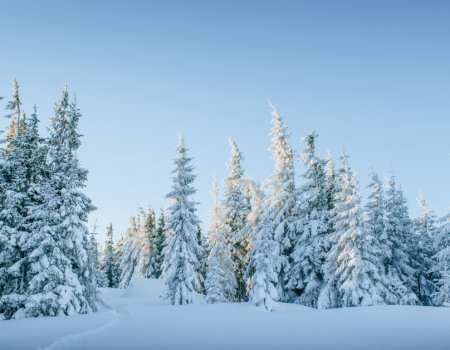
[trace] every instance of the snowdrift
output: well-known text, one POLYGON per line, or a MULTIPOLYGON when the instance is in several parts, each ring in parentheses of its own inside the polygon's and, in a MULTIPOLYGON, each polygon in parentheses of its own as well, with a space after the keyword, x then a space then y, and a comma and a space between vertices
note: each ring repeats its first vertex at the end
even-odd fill
POLYGON ((104 304, 99 313, 66 317, 0 321, 0 349, 159 349, 259 349, 371 349, 375 350, 386 349, 450 349, 450 308, 439 308, 392 306, 369 307, 323 310, 317 310, 297 305, 280 304, 276 312, 268 313, 247 303, 206 305, 202 297, 198 296, 197 303, 185 306, 170 306, 161 300, 162 282, 157 280, 134 278, 127 290, 101 289, 104 304))

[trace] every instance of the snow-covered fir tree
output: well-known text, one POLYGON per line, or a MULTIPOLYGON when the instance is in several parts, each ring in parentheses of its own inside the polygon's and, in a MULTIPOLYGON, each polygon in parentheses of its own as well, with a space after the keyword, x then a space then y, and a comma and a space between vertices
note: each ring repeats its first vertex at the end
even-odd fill
POLYGON ((381 282, 384 286, 382 295, 383 299, 383 303, 390 304, 395 304, 399 303, 400 297, 398 294, 398 280, 390 278, 388 272, 389 263, 392 259, 392 243, 389 238, 386 228, 385 197, 383 184, 376 172, 372 168, 371 177, 371 182, 367 187, 370 192, 368 197, 368 201, 365 207, 364 230, 371 239, 370 244, 377 253, 379 259, 377 267, 380 275, 382 276, 381 282))
POLYGON ((156 229, 156 233, 154 236, 153 247, 151 256, 150 267, 150 273, 149 278, 160 278, 162 270, 162 265, 164 258, 163 252, 164 250, 166 238, 165 215, 162 208, 159 215, 156 229))
POLYGON ((250 259, 246 275, 248 279, 249 299, 254 305, 263 307, 269 311, 273 311, 276 307, 276 302, 280 300, 280 296, 277 286, 278 286, 282 260, 280 250, 280 244, 274 238, 274 227, 270 216, 263 216, 254 234, 252 249, 250 253, 250 259))
MULTIPOLYGON (((58 314, 83 313, 97 310, 97 299, 95 277, 90 269, 89 252, 89 232, 86 225, 88 214, 95 209, 90 200, 81 190, 86 186, 87 175, 88 171, 80 167, 77 152, 81 144, 81 136, 78 132, 78 126, 81 114, 77 106, 76 101, 69 103, 68 91, 66 87, 63 91, 61 101, 55 105, 55 117, 51 120, 50 135, 48 143, 49 150, 50 182, 51 188, 48 192, 54 197, 48 200, 57 208, 48 215, 53 215, 52 228, 57 236, 53 238, 58 241, 57 248, 54 252, 55 256, 61 254, 60 258, 63 263, 58 266, 63 274, 64 283, 59 294, 59 306, 52 311, 58 314)), ((46 291, 49 286, 40 286, 46 291)))
POLYGON ((325 262, 330 246, 330 237, 332 230, 328 199, 327 184, 325 170, 325 162, 315 154, 315 141, 318 134, 314 132, 304 137, 305 148, 301 157, 307 169, 303 177, 305 182, 299 189, 298 194, 296 228, 298 235, 294 242, 289 283, 295 297, 294 301, 310 307, 317 307, 319 296, 325 282, 322 267, 325 262))
MULTIPOLYGON (((271 132, 272 138, 272 142, 270 148, 275 164, 273 175, 269 179, 267 185, 269 193, 266 198, 264 217, 266 224, 271 226, 273 230, 272 234, 274 238, 279 244, 279 251, 280 255, 279 259, 281 264, 280 275, 277 281, 277 287, 280 300, 286 301, 290 299, 287 286, 289 277, 288 273, 290 269, 292 261, 292 252, 294 247, 293 243, 296 235, 294 209, 296 200, 295 185, 295 173, 293 159, 293 151, 289 142, 287 128, 284 124, 282 118, 272 104, 271 106, 272 110, 271 115, 272 128, 271 132)), ((268 225, 265 229, 269 229, 268 225)))
POLYGON ((385 204, 385 233, 391 247, 390 256, 392 257, 388 260, 387 269, 387 276, 391 284, 392 291, 397 295, 397 304, 403 304, 408 305, 417 303, 417 297, 413 291, 414 279, 414 271, 411 265, 412 226, 403 192, 397 187, 395 175, 392 175, 388 180, 387 184, 385 204))
POLYGON ((178 154, 178 158, 174 160, 175 166, 173 180, 172 191, 166 196, 172 200, 167 221, 168 238, 163 265, 164 291, 164 299, 175 305, 188 304, 193 302, 195 293, 200 291, 201 287, 201 271, 202 263, 198 258, 203 255, 202 250, 197 241, 197 226, 199 222, 196 213, 196 203, 191 198, 196 191, 192 184, 196 177, 193 172, 193 167, 191 164, 192 158, 188 157, 184 141, 184 137, 181 134, 177 150, 178 154))
POLYGON ((38 122, 36 108, 29 121, 31 126, 27 127, 27 119, 21 111, 21 105, 17 81, 13 80, 13 96, 6 108, 11 112, 8 116, 10 121, 6 135, 6 149, 2 150, 1 178, 0 243, 0 314, 5 318, 21 317, 27 301, 27 295, 29 276, 29 263, 26 250, 27 238, 30 228, 27 218, 31 207, 36 205, 36 199, 33 192, 38 181, 35 172, 42 168, 40 161, 45 163, 45 153, 41 152, 42 141, 38 135, 37 126, 38 122))
POLYGON ((415 282, 414 291, 422 305, 433 305, 433 296, 436 292, 437 288, 434 282, 435 277, 431 270, 433 266, 433 256, 435 255, 434 244, 436 240, 437 230, 435 214, 427 207, 425 199, 421 195, 417 200, 421 211, 420 215, 414 220, 413 225, 414 232, 412 241, 413 245, 413 267, 415 271, 415 282))
POLYGON ((113 227, 111 222, 107 227, 106 232, 106 238, 102 261, 100 267, 104 280, 103 287, 118 287, 119 279, 117 261, 116 253, 114 245, 113 236, 113 227))
POLYGON ((384 276, 380 271, 379 267, 381 263, 378 256, 379 252, 373 244, 374 238, 364 231, 362 223, 362 215, 357 179, 348 164, 348 157, 344 154, 342 158, 343 168, 339 179, 340 185, 336 197, 336 220, 335 227, 336 231, 333 235, 334 244, 330 251, 329 257, 334 263, 335 270, 328 271, 331 278, 337 289, 339 297, 336 305, 328 305, 328 307, 343 306, 363 306, 383 304, 386 291, 384 276))
POLYGON ((434 248, 437 252, 433 257, 434 264, 430 272, 431 272, 437 276, 436 281, 437 289, 433 295, 433 301, 435 305, 443 305, 450 306, 450 212, 442 220, 443 224, 438 230, 434 244, 434 248))
POLYGON ((154 244, 156 233, 156 216, 154 210, 150 207, 144 215, 143 230, 143 235, 142 250, 140 264, 141 272, 144 277, 149 278, 153 274, 152 269, 151 262, 151 258, 153 254, 154 248, 154 244))
POLYGON ((214 182, 213 196, 214 200, 214 206, 211 211, 211 221, 208 233, 208 249, 209 253, 207 263, 207 268, 205 286, 207 303, 231 302, 235 300, 235 296, 237 285, 234 262, 231 258, 230 246, 226 242, 226 232, 222 206, 218 198, 218 187, 216 182, 214 182))
POLYGON ((224 181, 224 194, 223 207, 226 226, 226 237, 227 241, 231 246, 231 256, 235 266, 235 274, 237 282, 236 301, 243 301, 247 300, 246 285, 244 278, 244 274, 247 267, 248 243, 242 233, 247 224, 247 216, 250 211, 250 205, 247 197, 244 191, 244 172, 241 163, 243 157, 235 142, 230 139, 231 156, 228 165, 229 174, 224 181))

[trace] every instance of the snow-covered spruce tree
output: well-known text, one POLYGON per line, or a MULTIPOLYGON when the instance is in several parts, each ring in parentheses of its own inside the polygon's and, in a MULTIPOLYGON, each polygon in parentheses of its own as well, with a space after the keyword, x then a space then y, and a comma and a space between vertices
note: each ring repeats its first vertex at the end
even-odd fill
POLYGON ((163 297, 173 305, 179 305, 193 303, 195 292, 199 292, 201 288, 201 278, 200 271, 202 264, 198 258, 203 255, 202 249, 198 244, 196 234, 199 221, 196 214, 196 202, 192 201, 191 197, 196 191, 192 184, 196 177, 193 173, 192 158, 187 157, 187 150, 184 142, 184 138, 181 134, 177 149, 178 157, 174 162, 176 167, 173 171, 173 180, 172 191, 166 196, 172 200, 172 202, 169 208, 169 213, 167 221, 168 237, 168 242, 165 248, 165 256, 163 264, 163 275, 165 287, 163 297))
POLYGON ((143 230, 143 234, 142 251, 140 263, 142 277, 150 278, 152 274, 151 258, 153 254, 154 246, 154 242, 156 234, 156 216, 154 210, 150 207, 144 215, 143 230))
POLYGON ((331 276, 335 281, 339 294, 339 306, 347 307, 352 306, 365 306, 383 304, 386 291, 384 275, 380 273, 379 267, 381 263, 378 256, 379 252, 373 244, 374 238, 364 231, 362 223, 362 213, 360 205, 360 198, 358 192, 358 183, 356 177, 348 164, 348 159, 345 153, 342 157, 343 169, 339 177, 340 186, 336 196, 336 218, 334 238, 336 243, 330 250, 329 259, 335 261, 337 268, 331 276))
POLYGON ((237 286, 234 263, 231 258, 231 253, 230 248, 226 242, 226 233, 224 216, 222 207, 218 199, 218 192, 217 183, 214 182, 213 196, 214 198, 214 206, 211 211, 211 221, 208 234, 208 249, 209 251, 205 284, 207 303, 230 302, 234 300, 237 286))
POLYGON ((367 204, 365 205, 364 229, 366 233, 371 239, 370 243, 379 258, 379 264, 377 267, 382 278, 381 282, 384 286, 382 297, 383 297, 383 303, 390 304, 399 304, 401 296, 398 293, 398 278, 391 279, 389 275, 389 263, 392 259, 392 243, 389 238, 386 228, 385 198, 384 193, 383 184, 376 172, 372 168, 371 177, 371 182, 367 187, 370 191, 367 204))
POLYGON ((151 253, 150 270, 151 268, 150 278, 160 278, 162 270, 162 265, 164 258, 163 252, 165 245, 166 236, 165 231, 165 218, 164 211, 165 210, 161 209, 158 219, 156 230, 156 233, 154 237, 152 255, 151 253))
POLYGON ((289 284, 296 295, 294 301, 310 307, 317 307, 319 296, 325 282, 322 269, 324 263, 330 247, 330 237, 332 233, 328 204, 327 184, 325 170, 325 162, 315 154, 315 141, 318 134, 314 132, 304 137, 305 148, 301 157, 307 169, 303 177, 305 181, 298 191, 296 229, 298 236, 295 241, 292 256, 289 284))
POLYGON ((410 254, 412 243, 412 227, 407 208, 405 199, 401 190, 397 188, 395 175, 392 175, 387 182, 385 205, 385 233, 391 246, 390 258, 387 265, 387 276, 391 284, 392 291, 396 294, 398 299, 397 303, 404 305, 416 304, 417 300, 417 296, 413 293, 414 277, 414 271, 411 265, 411 259, 410 254))
MULTIPOLYGON (((103 285, 103 276, 100 270, 100 256, 99 247, 97 239, 97 226, 95 222, 92 230, 89 234, 89 249, 88 253, 89 261, 89 267, 90 273, 93 277, 95 279, 92 285, 96 288, 103 285)), ((93 292, 96 293, 96 291, 93 292)))
POLYGON ((108 287, 110 288, 117 287, 119 282, 118 269, 117 263, 116 252, 114 248, 113 233, 113 227, 111 222, 107 227, 106 232, 106 239, 101 266, 101 270, 104 277, 104 287, 108 287))
POLYGON ((250 259, 247 271, 245 277, 248 278, 249 300, 257 306, 263 306, 266 310, 270 311, 274 310, 276 306, 276 302, 280 300, 280 296, 277 286, 278 286, 281 267, 282 262, 280 250, 280 244, 273 237, 274 232, 272 220, 270 214, 262 217, 252 240, 253 246, 250 255, 250 259))
MULTIPOLYGON (((68 90, 64 88, 61 101, 55 104, 55 117, 51 119, 50 136, 48 142, 49 151, 50 185, 47 195, 52 196, 47 201, 57 209, 47 208, 42 210, 49 210, 51 214, 41 213, 45 215, 52 215, 51 228, 43 226, 42 230, 53 229, 54 239, 57 243, 57 247, 53 253, 61 260, 60 271, 54 272, 63 274, 63 282, 59 291, 54 291, 59 297, 57 305, 50 305, 51 313, 56 315, 78 313, 85 313, 97 310, 97 297, 95 281, 95 276, 90 269, 89 250, 90 245, 89 234, 86 224, 89 213, 95 209, 90 200, 82 191, 86 184, 88 171, 80 167, 77 152, 81 144, 81 136, 78 132, 78 126, 81 114, 75 102, 69 103, 68 90)), ((47 292, 50 285, 43 285, 36 280, 35 293, 47 292)), ((47 314, 45 310, 40 310, 43 315, 47 314)), ((45 225, 45 217, 41 223, 45 225)), ((48 276, 50 280, 54 276, 48 276)), ((39 310, 38 306, 35 310, 39 310)))
POLYGON ((36 108, 29 121, 31 127, 27 127, 27 119, 21 111, 21 105, 17 82, 13 80, 13 97, 6 107, 11 112, 8 116, 10 120, 6 137, 7 148, 2 150, 1 179, 0 242, 0 314, 5 318, 15 318, 21 316, 27 300, 27 292, 29 276, 29 266, 25 244, 28 237, 29 227, 26 221, 31 206, 35 205, 36 199, 31 192, 36 184, 36 174, 40 169, 39 161, 45 161, 45 154, 41 153, 41 143, 37 130, 37 119, 36 108), (10 131, 14 129, 15 135, 10 131))
POLYGON ((343 173, 343 168, 336 174, 333 156, 329 152, 327 158, 325 165, 326 192, 327 200, 327 206, 329 218, 328 222, 331 233, 329 236, 329 250, 325 260, 321 268, 324 284, 319 296, 317 304, 317 308, 321 309, 338 307, 340 304, 339 293, 336 279, 334 278, 334 274, 337 268, 337 262, 333 260, 330 253, 331 249, 337 245, 336 236, 334 233, 337 215, 335 206, 336 204, 336 198, 340 188, 339 175, 343 173))
POLYGON ((412 290, 413 282, 413 275, 414 271, 411 266, 411 250, 412 228, 405 199, 401 190, 397 189, 396 180, 393 174, 387 182, 385 201, 385 215, 384 232, 391 247, 390 254, 391 258, 387 262, 387 269, 386 273, 391 285, 391 290, 397 297, 397 303, 403 305, 415 304, 417 301, 417 297, 412 290))
POLYGON ((436 283, 438 288, 434 294, 433 297, 434 304, 439 306, 444 305, 450 306, 450 213, 442 219, 443 224, 438 230, 434 244, 434 248, 437 252, 433 257, 434 265, 431 270, 437 277, 436 283))
POLYGON ((246 259, 248 252, 247 248, 248 244, 243 235, 241 230, 245 229, 247 222, 247 216, 250 211, 250 205, 243 188, 244 184, 243 178, 244 174, 241 164, 243 157, 235 142, 230 139, 231 155, 228 165, 229 175, 224 181, 224 196, 223 205, 227 244, 231 244, 231 256, 235 266, 235 274, 237 282, 236 301, 243 301, 247 300, 246 284, 243 276, 247 267, 247 263, 246 259))
POLYGON ((292 297, 287 289, 288 275, 292 261, 293 242, 296 236, 295 223, 294 208, 296 200, 295 181, 294 179, 295 175, 293 159, 293 152, 288 140, 289 136, 285 125, 282 118, 277 111, 274 106, 271 105, 272 110, 271 115, 271 121, 273 126, 271 131, 272 141, 270 148, 275 164, 273 175, 267 181, 268 194, 266 198, 264 217, 268 219, 264 221, 273 229, 272 235, 279 245, 280 260, 281 266, 276 286, 280 300, 289 301, 292 297))
POLYGON ((435 255, 434 244, 437 234, 436 219, 434 213, 427 207, 425 199, 421 195, 418 199, 418 204, 421 209, 420 215, 414 220, 413 225, 414 232, 413 235, 413 266, 415 270, 415 282, 414 291, 422 305, 433 305, 433 296, 436 292, 437 288, 434 282, 435 277, 431 271, 433 264, 433 256, 435 255))

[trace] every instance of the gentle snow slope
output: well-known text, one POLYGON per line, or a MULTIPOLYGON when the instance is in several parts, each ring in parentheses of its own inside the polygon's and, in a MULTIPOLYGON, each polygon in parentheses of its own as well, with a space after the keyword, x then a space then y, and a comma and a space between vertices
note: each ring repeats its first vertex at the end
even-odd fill
POLYGON ((450 349, 450 308, 403 307, 396 306, 317 310, 295 305, 282 304, 276 312, 269 313, 245 303, 212 305, 204 304, 201 295, 197 299, 198 304, 183 306, 166 306, 159 298, 162 287, 161 281, 134 278, 128 290, 102 289, 102 295, 106 305, 96 314, 65 317, 0 321, 0 349, 159 349, 348 349, 450 349))

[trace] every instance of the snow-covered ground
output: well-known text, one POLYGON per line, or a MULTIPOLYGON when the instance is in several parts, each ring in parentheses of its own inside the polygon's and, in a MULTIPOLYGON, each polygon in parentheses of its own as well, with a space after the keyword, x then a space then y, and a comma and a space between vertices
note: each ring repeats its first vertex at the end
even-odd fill
POLYGON ((159 298, 162 287, 162 281, 134 278, 127 290, 101 289, 105 304, 99 313, 67 317, 11 320, 0 322, 0 349, 159 349, 317 349, 410 349, 450 349, 450 308, 439 308, 394 306, 317 310, 295 305, 281 304, 276 312, 269 313, 246 303, 209 305, 199 296, 196 304, 181 306, 165 305, 159 298))

